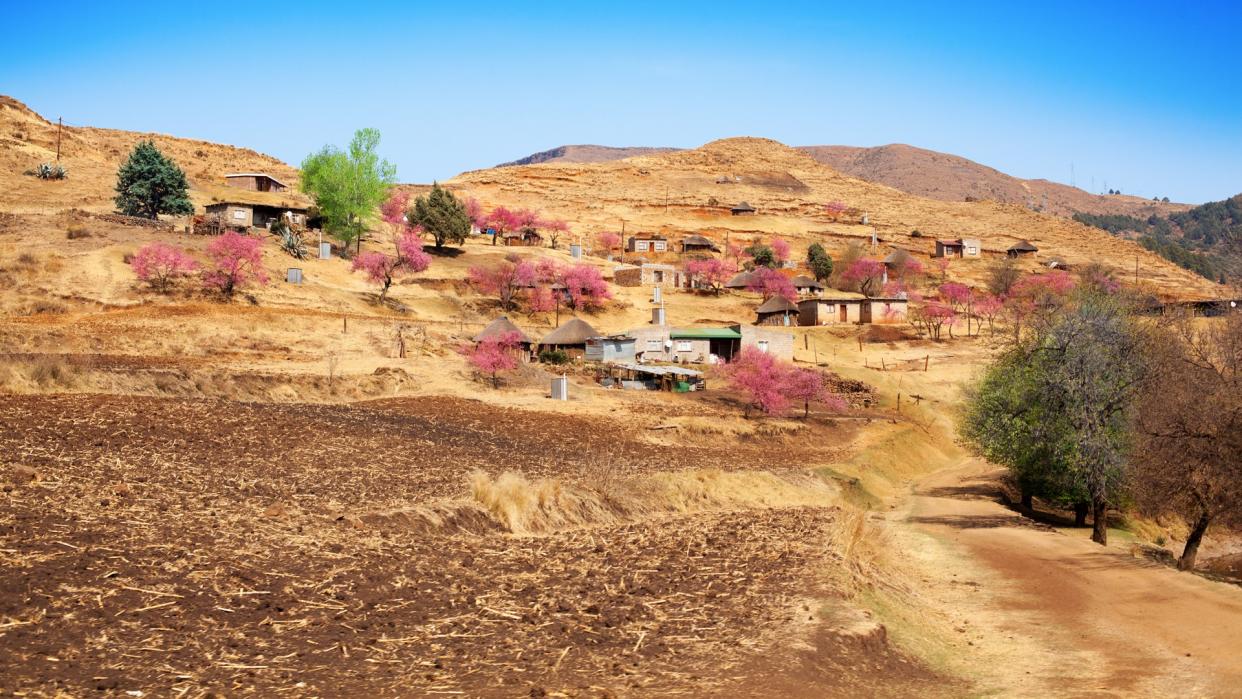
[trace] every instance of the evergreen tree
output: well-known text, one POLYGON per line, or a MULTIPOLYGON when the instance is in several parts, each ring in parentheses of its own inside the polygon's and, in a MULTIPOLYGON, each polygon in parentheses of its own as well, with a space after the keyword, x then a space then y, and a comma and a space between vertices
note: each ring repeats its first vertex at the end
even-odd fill
POLYGON ((188 196, 188 183, 184 173, 173 161, 162 154, 151 140, 139 142, 118 171, 115 202, 119 211, 126 215, 157 219, 159 214, 188 215, 193 213, 194 208, 188 196))
POLYGON ((408 221, 410 225, 420 226, 434 238, 436 248, 442 248, 445 243, 459 244, 465 241, 470 231, 471 219, 464 205, 452 193, 433 182, 433 188, 429 194, 416 200, 408 213, 408 221))
POLYGON ((808 247, 807 258, 808 264, 813 273, 816 280, 821 282, 827 280, 832 274, 834 265, 831 257, 826 251, 820 243, 813 243, 808 247))
POLYGON ((359 247, 368 222, 388 196, 389 189, 396 179, 396 167, 380 158, 376 152, 380 137, 379 131, 372 129, 361 129, 356 132, 347 152, 328 145, 302 162, 301 186, 304 191, 314 197, 323 221, 324 228, 347 247, 353 242, 359 247))

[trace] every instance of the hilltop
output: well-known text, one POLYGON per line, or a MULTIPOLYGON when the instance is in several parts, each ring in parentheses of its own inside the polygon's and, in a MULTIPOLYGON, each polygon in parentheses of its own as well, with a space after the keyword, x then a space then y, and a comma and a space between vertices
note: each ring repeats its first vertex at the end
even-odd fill
MULTIPOLYGON (((448 180, 447 184, 488 204, 537 207, 571 222, 578 231, 614 230, 659 232, 675 236, 696 231, 722 241, 748 241, 779 235, 803 246, 816 241, 837 252, 852 242, 870 245, 873 229, 878 238, 877 255, 899 248, 927 258, 936 238, 981 238, 985 257, 999 258, 1009 246, 1025 238, 1041 249, 1038 255, 1022 262, 1031 269, 1054 256, 1071 264, 1102 263, 1132 277, 1137 262, 1140 279, 1161 295, 1173 298, 1215 298, 1217 286, 1128 241, 1063 217, 1032 211, 1022 205, 991 200, 947 201, 919 196, 841 173, 800 150, 769 139, 745 137, 716 141, 699 148, 597 163, 547 163, 472 171, 448 180), (743 200, 758 209, 755 216, 731 216, 729 207, 743 200), (824 206, 839 201, 847 211, 833 216, 824 206)), ((949 275, 980 284, 989 266, 986 259, 955 263, 949 275)))
POLYGON ((519 165, 527 165, 551 162, 584 163, 595 162, 605 162, 633 157, 674 151, 679 149, 662 147, 618 147, 585 144, 581 145, 565 145, 543 151, 512 161, 500 164, 495 167, 505 167, 519 165))
MULTIPOLYGON (((946 201, 989 200, 1014 204, 1064 217, 1079 213, 1137 216, 1164 215, 1189 209, 1191 205, 1154 201, 1135 196, 1093 194, 1076 187, 1044 179, 1022 179, 959 156, 901 144, 892 144, 876 147, 833 145, 800 146, 796 147, 818 161, 842 173, 921 196, 946 201)), ((567 163, 603 162, 682 149, 630 147, 623 148, 595 145, 559 146, 501 166, 537 164, 546 162, 567 163)))
POLYGON ((1127 195, 1095 195, 1076 187, 1043 179, 1021 179, 962 157, 902 144, 892 144, 871 148, 835 145, 800 147, 818 161, 849 175, 890 186, 917 195, 948 201, 964 201, 968 199, 987 199, 1020 205, 1061 216, 1069 216, 1078 212, 1097 214, 1121 214, 1144 217, 1153 214, 1164 214, 1188 209, 1189 205, 1154 201, 1127 195))

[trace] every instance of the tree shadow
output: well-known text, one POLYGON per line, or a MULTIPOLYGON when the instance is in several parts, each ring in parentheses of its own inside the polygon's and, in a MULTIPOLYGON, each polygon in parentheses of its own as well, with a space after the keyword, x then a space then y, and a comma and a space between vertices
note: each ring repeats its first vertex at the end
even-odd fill
POLYGON ((424 251, 431 255, 438 257, 451 258, 455 258, 465 253, 465 250, 459 247, 449 247, 447 246, 438 248, 433 245, 428 247, 424 247, 424 251))

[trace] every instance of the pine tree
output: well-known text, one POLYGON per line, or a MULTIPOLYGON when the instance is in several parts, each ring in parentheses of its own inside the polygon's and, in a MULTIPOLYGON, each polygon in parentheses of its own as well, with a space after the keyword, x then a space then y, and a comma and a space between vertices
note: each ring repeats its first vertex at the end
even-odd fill
POLYGON ((409 224, 421 227, 434 238, 436 248, 441 248, 447 243, 459 244, 465 241, 470 231, 471 220, 465 207, 451 192, 433 182, 433 188, 427 196, 418 198, 408 215, 409 224))
POLYGON ((188 215, 193 213, 194 208, 188 196, 188 183, 184 173, 173 161, 162 154, 151 140, 138 143, 118 172, 115 201, 119 211, 126 215, 157 219, 159 214, 188 215))

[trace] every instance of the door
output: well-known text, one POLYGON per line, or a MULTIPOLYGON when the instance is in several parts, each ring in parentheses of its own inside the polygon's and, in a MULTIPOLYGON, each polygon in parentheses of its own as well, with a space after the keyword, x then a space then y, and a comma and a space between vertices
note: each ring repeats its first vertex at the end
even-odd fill
POLYGON ((859 323, 863 324, 872 323, 872 303, 868 301, 865 301, 860 304, 860 316, 859 323))
POLYGON ((842 303, 838 305, 839 311, 839 322, 844 323, 848 322, 848 317, 847 304, 842 303))

